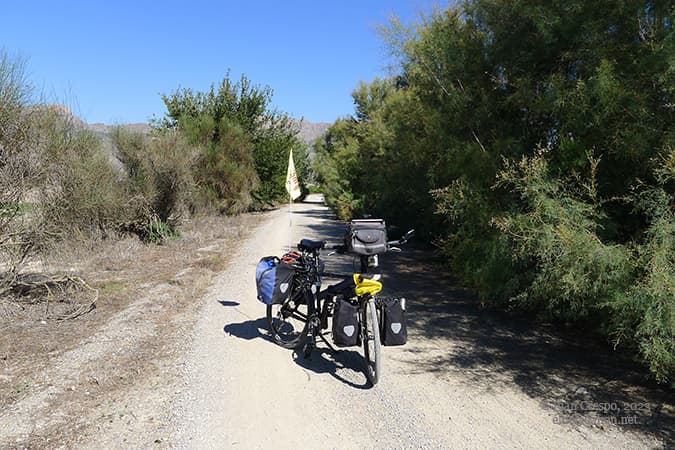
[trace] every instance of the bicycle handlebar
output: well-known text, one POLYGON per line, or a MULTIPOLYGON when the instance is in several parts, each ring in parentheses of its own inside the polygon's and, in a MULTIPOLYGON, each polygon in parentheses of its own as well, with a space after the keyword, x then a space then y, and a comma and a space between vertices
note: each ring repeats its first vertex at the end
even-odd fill
POLYGON ((392 245, 392 246, 405 244, 405 243, 413 237, 415 233, 415 229, 411 229, 406 233, 398 240, 386 242, 388 246, 392 245))
MULTIPOLYGON (((387 251, 395 252, 399 252, 402 250, 398 246, 404 244, 414 236, 416 230, 412 229, 406 233, 398 240, 387 241, 386 245, 387 247, 387 251)), ((329 256, 335 253, 343 254, 348 253, 347 246, 342 244, 326 247, 335 251, 330 253, 329 252, 329 256)))
MULTIPOLYGON (((398 240, 387 241, 386 245, 387 247, 387 251, 395 252, 399 252, 402 250, 398 246, 404 244, 414 236, 415 230, 411 229, 406 233, 398 240)), ((342 254, 349 253, 347 247, 343 244, 328 246, 326 245, 325 241, 322 241, 323 245, 319 248, 328 248, 335 251, 330 253, 329 252, 329 256, 335 253, 342 254)))

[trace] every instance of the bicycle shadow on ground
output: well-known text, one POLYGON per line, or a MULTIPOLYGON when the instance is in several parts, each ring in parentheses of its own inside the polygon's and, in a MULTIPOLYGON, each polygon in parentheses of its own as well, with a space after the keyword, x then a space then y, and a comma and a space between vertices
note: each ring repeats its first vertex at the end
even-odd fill
MULTIPOLYGON (((250 319, 246 321, 238 323, 230 323, 224 326, 223 329, 224 333, 246 340, 261 339, 271 342, 274 342, 267 332, 268 322, 266 317, 255 319, 250 319)), ((241 304, 236 301, 224 300, 216 300, 225 307, 233 307, 235 308, 241 304)))
POLYGON ((304 369, 319 374, 328 374, 337 380, 353 388, 364 390, 372 388, 363 371, 365 364, 363 356, 357 351, 345 349, 338 349, 336 352, 329 348, 324 347, 320 345, 312 351, 310 358, 304 358, 301 350, 296 350, 292 353, 294 362, 304 369), (350 371, 357 374, 355 378, 362 378, 363 382, 361 384, 355 380, 350 379, 341 374, 342 371, 350 371))
MULTIPOLYGON (((599 419, 614 424, 620 429, 658 438, 675 448, 675 392, 648 379, 647 369, 613 351, 601 338, 589 336, 585 330, 571 329, 565 330, 556 325, 542 323, 525 316, 519 317, 483 308, 476 294, 470 290, 461 288, 449 274, 446 262, 431 249, 413 241, 405 246, 402 253, 381 255, 379 272, 383 274, 384 296, 407 297, 408 344, 391 358, 396 360, 399 374, 407 377, 432 374, 440 379, 458 380, 469 388, 487 392, 515 387, 553 413, 573 423, 592 425, 599 419), (574 405, 616 404, 618 409, 602 412, 590 408, 570 410, 574 405), (623 418, 635 418, 638 423, 622 422, 623 418)), ((303 213, 318 218, 319 222, 303 227, 303 237, 341 241, 346 224, 332 219, 333 215, 327 209, 311 208, 303 213)), ((347 272, 353 269, 347 257, 324 258, 327 272, 347 272)))
POLYGON ((253 320, 249 320, 239 323, 231 323, 224 326, 223 329, 224 333, 246 340, 261 339, 270 342, 274 342, 266 331, 267 323, 266 317, 253 320))

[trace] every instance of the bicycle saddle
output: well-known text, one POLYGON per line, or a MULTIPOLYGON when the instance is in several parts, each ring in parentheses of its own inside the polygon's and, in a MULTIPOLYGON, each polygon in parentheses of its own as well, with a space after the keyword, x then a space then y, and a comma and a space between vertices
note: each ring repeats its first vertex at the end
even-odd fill
POLYGON ((315 241, 308 239, 302 239, 298 245, 298 249, 302 251, 314 251, 325 248, 326 241, 323 240, 319 241, 315 241))

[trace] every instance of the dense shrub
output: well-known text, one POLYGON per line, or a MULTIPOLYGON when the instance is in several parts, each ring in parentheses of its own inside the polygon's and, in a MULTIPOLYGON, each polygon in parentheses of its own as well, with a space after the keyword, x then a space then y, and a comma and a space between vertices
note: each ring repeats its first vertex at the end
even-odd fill
MULTIPOLYGON (((608 331, 616 344, 635 348, 659 380, 672 382, 675 372, 675 211, 673 211, 672 194, 660 187, 655 187, 639 193, 634 200, 637 207, 644 209, 649 217, 649 226, 645 232, 646 238, 637 248, 636 257, 636 265, 639 271, 632 286, 606 305, 612 311, 611 320, 608 331)), ((665 165, 660 168, 672 181, 675 174, 672 166, 665 165)), ((671 152, 670 159, 665 163, 672 163, 675 152, 671 152)))
POLYGON ((529 309, 534 306, 546 308, 551 315, 567 320, 580 320, 596 313, 600 305, 607 304, 628 288, 634 277, 630 250, 620 244, 608 245, 600 240, 598 233, 602 212, 592 201, 594 197, 594 180, 589 181, 588 200, 579 198, 565 188, 566 182, 550 177, 545 152, 523 160, 516 164, 507 163, 498 177, 498 183, 518 194, 521 202, 518 208, 492 219, 495 225, 512 243, 511 254, 523 264, 531 274, 527 283, 511 301, 525 303, 529 309))
POLYGON ((127 131, 119 126, 113 133, 113 139, 120 159, 127 169, 132 192, 143 197, 147 202, 153 214, 162 221, 176 223, 184 213, 194 191, 194 169, 197 162, 198 152, 193 146, 189 145, 180 133, 169 131, 160 134, 150 135, 127 131))
POLYGON ((58 239, 66 238, 76 234, 88 236, 98 235, 104 237, 112 236, 118 233, 125 222, 132 220, 134 207, 129 199, 128 190, 120 174, 113 168, 108 155, 103 152, 100 139, 82 128, 68 112, 52 108, 44 108, 35 116, 34 131, 37 136, 36 143, 40 151, 40 166, 41 170, 39 206, 43 230, 48 230, 51 236, 58 239))
POLYGON ((130 131, 121 126, 112 131, 112 139, 119 157, 127 172, 125 183, 128 193, 127 197, 134 215, 124 226, 150 240, 155 240, 172 235, 181 218, 188 212, 190 205, 194 202, 195 186, 194 174, 198 156, 198 150, 188 143, 181 133, 174 130, 168 130, 149 135, 144 133, 130 131))
POLYGON ((225 118, 220 119, 220 123, 215 123, 212 117, 204 115, 196 118, 183 117, 180 122, 182 131, 194 145, 199 145, 195 175, 200 187, 199 198, 202 205, 210 206, 224 213, 236 214, 247 210, 251 203, 251 193, 259 183, 254 166, 252 141, 240 125, 225 118))
POLYGON ((672 151, 675 144, 675 59, 674 7, 668 3, 642 0, 556 3, 541 1, 471 0, 436 13, 411 30, 396 21, 383 32, 399 62, 396 76, 362 85, 354 92, 355 115, 336 121, 319 147, 320 175, 330 202, 342 216, 373 213, 401 226, 413 226, 438 243, 460 279, 480 292, 482 303, 532 312, 597 329, 606 334, 611 341, 638 354, 660 381, 673 380, 673 310, 675 306, 672 247, 675 182, 672 151))
POLYGON ((178 130, 184 134, 190 144, 197 146, 200 150, 199 162, 195 176, 199 183, 201 199, 207 204, 213 205, 223 212, 236 213, 267 203, 275 202, 286 198, 284 183, 289 151, 294 150, 294 158, 301 181, 305 179, 307 150, 297 136, 298 128, 289 117, 271 108, 272 90, 268 87, 255 86, 244 76, 237 82, 232 82, 227 75, 216 88, 213 84, 208 92, 195 92, 190 89, 183 89, 162 97, 168 110, 162 119, 153 122, 157 130, 178 130))

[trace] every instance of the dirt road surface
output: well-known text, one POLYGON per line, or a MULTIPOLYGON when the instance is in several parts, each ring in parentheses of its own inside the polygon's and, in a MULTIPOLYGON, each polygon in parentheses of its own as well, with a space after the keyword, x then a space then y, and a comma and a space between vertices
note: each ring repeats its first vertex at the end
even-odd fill
MULTIPOLYGON (((498 363, 465 369, 466 363, 452 364, 452 357, 472 359, 472 345, 452 337, 466 327, 468 318, 441 312, 443 297, 454 293, 441 283, 433 283, 433 273, 425 274, 406 295, 413 306, 417 296, 431 299, 413 307, 415 327, 411 331, 409 346, 385 349, 382 381, 374 388, 370 388, 362 371, 363 362, 357 348, 317 354, 309 361, 270 342, 266 330, 263 306, 255 301, 254 271, 258 257, 281 253, 300 238, 339 238, 342 226, 330 220, 328 210, 318 202, 294 205, 292 238, 289 231, 289 216, 286 210, 275 212, 238 251, 235 265, 221 275, 206 299, 204 309, 196 328, 194 346, 185 363, 187 387, 174 406, 176 432, 171 441, 180 447, 205 448, 239 447, 244 448, 407 448, 512 447, 545 448, 658 446, 658 441, 611 426, 595 426, 581 423, 555 424, 566 418, 564 411, 548 405, 546 395, 539 397, 501 376, 498 363), (454 330, 446 334, 428 329, 427 322, 454 330)), ((405 283, 393 281, 401 294, 405 294, 405 283)), ((476 349, 478 359, 491 348, 476 349)), ((327 258, 328 265, 340 266, 333 258, 327 258)))
MULTIPOLYGON (((110 319, 98 332, 47 367, 52 381, 10 403, 0 415, 0 447, 19 448, 35 446, 101 448, 665 448, 674 445, 675 413, 673 394, 644 380, 639 369, 615 357, 603 347, 577 343, 573 332, 569 337, 525 322, 479 310, 471 293, 456 287, 448 276, 442 274, 427 250, 411 245, 405 252, 381 257, 385 294, 407 297, 410 342, 404 347, 385 347, 381 380, 374 388, 367 384, 359 347, 332 352, 322 344, 309 361, 272 343, 267 332, 264 306, 256 300, 254 277, 256 263, 263 256, 281 254, 302 237, 339 239, 344 225, 334 221, 318 195, 304 203, 293 205, 292 216, 287 208, 267 213, 242 241, 227 249, 228 265, 210 279, 208 288, 166 334, 136 318, 143 311, 171 298, 165 286, 159 286, 110 319), (133 381, 79 409, 77 420, 49 399, 57 397, 67 404, 68 386, 83 390, 86 361, 93 361, 111 375, 122 362, 109 355, 127 351, 128 359, 147 337, 164 342, 152 367, 137 370, 133 381), (45 429, 69 430, 65 433, 44 433, 45 429)), ((327 258, 328 270, 350 271, 351 261, 341 256, 327 258)))

